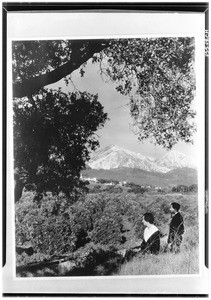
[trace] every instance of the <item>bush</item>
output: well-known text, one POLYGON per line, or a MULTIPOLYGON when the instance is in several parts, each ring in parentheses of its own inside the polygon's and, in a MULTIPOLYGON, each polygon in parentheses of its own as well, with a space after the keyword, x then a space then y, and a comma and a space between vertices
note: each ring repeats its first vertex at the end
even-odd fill
POLYGON ((99 185, 94 185, 94 187, 92 188, 90 188, 90 193, 96 194, 95 193, 97 194, 101 192, 101 185, 97 184, 99 185))
POLYGON ((91 243, 76 253, 74 260, 76 266, 69 272, 64 275, 67 276, 76 276, 105 275, 110 275, 118 269, 122 259, 121 255, 117 253, 116 249, 114 246, 95 244, 91 243))
POLYGON ((16 202, 16 246, 32 246, 34 253, 30 258, 27 254, 17 255, 17 264, 26 264, 33 261, 38 257, 48 257, 52 255, 58 256, 62 254, 66 254, 73 251, 86 244, 90 240, 88 234, 93 228, 93 222, 95 218, 99 218, 104 210, 105 204, 102 200, 100 205, 98 201, 93 202, 88 199, 87 202, 81 201, 73 204, 65 197, 54 196, 44 197, 39 204, 33 201, 33 196, 28 191, 17 204, 16 202))
POLYGON ((177 194, 177 192, 186 193, 190 192, 192 193, 196 193, 198 190, 198 185, 196 184, 194 184, 190 186, 180 185, 177 186, 172 188, 172 192, 176 192, 177 194))
POLYGON ((41 201, 40 206, 27 198, 26 201, 22 201, 16 205, 16 245, 23 245, 26 243, 30 243, 32 246, 35 252, 50 255, 54 254, 59 255, 73 250, 74 246, 74 236, 72 235, 72 231, 69 216, 66 212, 67 198, 56 197, 46 197, 41 201))
MULTIPOLYGON (((105 194, 98 195, 93 197, 88 196, 85 200, 77 202, 73 204, 66 197, 52 196, 46 196, 37 204, 27 192, 23 198, 16 204, 16 246, 28 245, 32 246, 35 253, 39 253, 45 255, 60 255, 74 251, 83 246, 92 240, 96 243, 107 244, 120 244, 122 237, 121 233, 122 227, 122 206, 121 202, 118 198, 110 200, 109 196, 105 194)), ((26 263, 28 261, 22 257, 26 263)))
POLYGON ((123 189, 120 187, 110 186, 106 188, 106 192, 110 194, 119 194, 123 192, 123 189))
MULTIPOLYGON (((143 238, 143 230, 142 217, 145 212, 152 212, 155 217, 156 225, 161 231, 167 233, 169 228, 170 215, 168 211, 171 202, 175 201, 181 203, 182 213, 184 217, 185 227, 185 232, 182 246, 186 252, 193 246, 197 245, 198 235, 198 230, 196 226, 198 221, 197 196, 191 195, 178 195, 172 194, 159 196, 151 195, 136 195, 131 193, 111 194, 102 191, 97 194, 90 194, 76 203, 72 204, 71 200, 63 196, 47 196, 39 203, 33 202, 31 192, 24 193, 20 201, 16 203, 16 246, 32 246, 35 253, 29 257, 25 254, 16 256, 18 264, 31 262, 39 257, 43 259, 53 255, 59 255, 75 253, 81 249, 88 247, 89 244, 97 244, 103 247, 114 245, 119 249, 132 247, 143 238), (193 227, 193 232, 189 234, 188 227, 193 227), (123 234, 124 234, 125 242, 123 247, 123 234)), ((98 270, 100 272, 101 265, 98 270)))
POLYGON ((41 253, 34 253, 33 255, 29 256, 24 252, 20 255, 16 253, 16 266, 21 266, 32 263, 38 262, 42 262, 50 259, 51 257, 50 255, 46 255, 41 253))
POLYGON ((83 204, 85 203, 81 201, 74 204, 68 209, 69 217, 69 221, 72 233, 72 237, 74 237, 74 250, 79 248, 80 247, 85 245, 89 240, 88 232, 92 230, 93 226, 93 222, 89 209, 83 204))
POLYGON ((130 190, 127 192, 130 192, 136 194, 144 194, 146 191, 146 189, 139 186, 132 186, 130 190))
POLYGON ((116 212, 115 212, 108 211, 103 214, 103 216, 94 223, 94 228, 90 235, 91 239, 94 243, 97 243, 105 245, 113 245, 121 243, 122 237, 121 233, 122 225, 121 219, 120 215, 116 212))

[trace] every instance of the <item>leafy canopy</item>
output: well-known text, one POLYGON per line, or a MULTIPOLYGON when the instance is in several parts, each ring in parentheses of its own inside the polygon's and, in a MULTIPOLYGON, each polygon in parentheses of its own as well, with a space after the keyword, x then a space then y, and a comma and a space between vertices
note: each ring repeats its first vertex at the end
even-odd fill
POLYGON ((84 65, 90 57, 93 63, 99 63, 101 76, 105 77, 116 83, 116 89, 121 93, 128 96, 130 100, 130 111, 134 121, 134 131, 140 141, 151 138, 153 142, 163 146, 165 148, 170 149, 179 141, 183 141, 188 143, 192 142, 192 136, 195 130, 195 125, 192 121, 194 117, 195 113, 191 108, 195 90, 194 57, 194 38, 184 37, 186 38, 153 38, 131 39, 94 40, 60 41, 33 41, 15 42, 13 45, 13 62, 14 96, 17 84, 24 92, 24 86, 28 85, 31 79, 34 84, 41 78, 40 87, 66 77, 74 70, 80 68, 81 77, 85 71, 84 65), (66 65, 68 66, 67 71, 63 71, 66 65), (52 81, 49 79, 53 77, 52 81))
POLYGON ((68 84, 72 71, 79 69, 80 75, 84 75, 86 63, 89 59, 98 64, 101 76, 115 83, 117 91, 124 95, 128 95, 130 110, 134 123, 134 133, 137 134, 139 140, 149 139, 165 148, 170 149, 179 141, 192 142, 192 136, 195 130, 195 125, 193 121, 195 113, 191 108, 195 90, 194 57, 194 38, 152 38, 128 39, 76 40, 28 41, 13 41, 13 81, 14 115, 15 165, 19 173, 25 173, 28 182, 37 183, 41 192, 51 185, 55 191, 62 190, 67 194, 80 185, 79 175, 89 157, 89 151, 97 149, 98 143, 94 135, 96 130, 105 123, 107 116, 103 111, 103 107, 97 100, 97 96, 86 93, 78 92, 67 95, 60 90, 54 91, 45 89, 45 86, 64 78, 68 84))
POLYGON ((195 124, 190 121, 194 118, 195 113, 191 108, 195 90, 194 59, 194 38, 146 38, 141 39, 124 40, 120 43, 116 43, 111 47, 104 50, 104 59, 107 66, 102 68, 104 74, 110 77, 117 85, 116 89, 123 95, 129 95, 130 101, 130 112, 134 121, 134 129, 140 141, 150 138, 156 143, 170 150, 179 140, 189 143, 192 142, 192 136, 195 130, 195 124))
POLYGON ((39 192, 50 190, 56 194, 61 191, 70 196, 71 192, 77 192, 79 188, 83 187, 83 182, 80 181, 80 172, 89 158, 89 152, 96 149, 99 143, 94 133, 99 127, 103 125, 107 118, 107 114, 103 112, 103 108, 97 99, 97 95, 91 95, 87 93, 72 93, 67 95, 60 90, 56 91, 47 92, 43 89, 38 96, 33 96, 29 99, 23 100, 18 99, 14 101, 14 149, 15 167, 19 175, 26 178, 26 183, 36 183, 39 192))

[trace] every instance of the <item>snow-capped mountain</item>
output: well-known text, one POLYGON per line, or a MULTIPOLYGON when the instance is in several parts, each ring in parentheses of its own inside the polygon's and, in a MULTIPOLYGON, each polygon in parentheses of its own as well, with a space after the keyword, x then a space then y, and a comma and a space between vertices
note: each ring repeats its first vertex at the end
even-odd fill
POLYGON ((177 151, 171 151, 161 158, 155 161, 156 164, 162 167, 165 167, 170 169, 183 168, 185 167, 190 168, 196 168, 196 164, 194 162, 193 158, 182 153, 177 151))
POLYGON ((115 145, 111 145, 107 147, 94 153, 91 159, 88 164, 92 169, 103 169, 107 170, 112 169, 127 167, 128 168, 134 168, 143 170, 151 172, 155 172, 166 173, 173 169, 178 168, 187 167, 192 168, 196 168, 189 157, 179 152, 175 151, 170 152, 162 158, 156 161, 153 161, 152 158, 149 158, 139 153, 136 153, 115 145))
POLYGON ((136 153, 115 145, 111 145, 95 153, 94 154, 92 158, 88 164, 92 169, 110 169, 126 167, 131 168, 138 168, 147 171, 160 172, 165 173, 171 170, 166 167, 159 166, 146 157, 139 153, 136 153))

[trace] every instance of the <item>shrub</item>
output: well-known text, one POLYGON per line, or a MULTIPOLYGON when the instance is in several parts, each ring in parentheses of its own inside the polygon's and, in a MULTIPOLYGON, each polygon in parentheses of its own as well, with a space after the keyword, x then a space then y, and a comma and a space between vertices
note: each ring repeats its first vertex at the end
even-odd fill
POLYGON ((69 217, 69 221, 72 233, 72 237, 74 237, 74 245, 75 245, 74 249, 76 249, 80 247, 85 245, 89 240, 88 233, 93 227, 93 222, 91 217, 90 212, 84 204, 84 202, 78 202, 74 204, 68 209, 69 217))
POLYGON ((94 228, 90 236, 92 241, 95 243, 105 244, 112 245, 116 244, 121 243, 122 236, 121 235, 121 227, 122 229, 121 222, 119 216, 114 213, 113 213, 108 212, 103 215, 101 219, 97 220, 94 225, 94 228))
POLYGON ((87 195, 86 199, 83 204, 86 209, 87 209, 92 221, 92 225, 96 220, 100 219, 106 206, 107 206, 108 200, 104 195, 103 193, 99 193, 101 194, 93 195, 87 195))
POLYGON ((78 251, 75 256, 75 260, 76 267, 67 274, 64 275, 69 275, 73 276, 78 275, 82 276, 85 275, 91 276, 89 275, 109 275, 117 270, 121 261, 122 257, 121 255, 117 253, 115 246, 104 245, 96 244, 91 243, 85 247, 82 251, 78 251))
POLYGON ((107 186, 106 192, 108 192, 109 194, 113 194, 111 193, 115 194, 119 194, 123 192, 123 189, 121 187, 109 186, 108 188, 107 186))
MULTIPOLYGON (((165 195, 136 195, 132 193, 110 194, 101 191, 99 194, 90 194, 73 204, 71 200, 63 196, 47 196, 39 203, 33 202, 31 192, 24 193, 20 201, 16 203, 16 245, 32 246, 35 252, 32 256, 28 257, 25 254, 17 257, 18 263, 27 263, 32 261, 39 257, 43 258, 48 256, 65 254, 79 251, 90 244, 96 244, 101 245, 101 248, 110 245, 115 245, 116 248, 122 249, 123 237, 122 235, 124 231, 126 242, 123 247, 132 247, 143 238, 143 230, 142 217, 145 212, 151 212, 155 215, 156 224, 161 231, 168 232, 170 217, 168 210, 170 203, 175 201, 181 203, 182 213, 184 217, 185 225, 185 232, 182 244, 183 249, 187 252, 189 248, 197 246, 198 230, 196 226, 198 221, 197 196, 191 195, 177 195, 173 194, 165 195), (193 232, 189 233, 188 227, 192 227, 193 232)), ((99 265, 99 270, 104 268, 99 265)))
POLYGON ((69 215, 66 211, 68 204, 68 198, 56 196, 54 197, 45 197, 40 203, 40 205, 32 201, 32 197, 23 198, 20 202, 16 204, 16 245, 22 245, 30 243, 35 252, 50 255, 54 254, 59 255, 66 252, 74 250, 74 242, 75 237, 72 232, 69 215))
POLYGON ((194 184, 190 186, 183 185, 179 185, 175 187, 172 188, 172 192, 179 192, 186 193, 190 192, 195 193, 198 191, 198 185, 196 184, 194 184))
POLYGON ((95 219, 94 225, 93 226, 93 230, 90 235, 91 240, 95 243, 106 244, 117 244, 121 242, 122 236, 121 238, 122 222, 121 207, 121 203, 118 199, 114 199, 110 200, 108 199, 105 207, 100 218, 95 219))
POLYGON ((90 188, 90 193, 99 193, 101 190, 101 185, 97 184, 96 186, 95 184, 93 188, 90 188))
POLYGON ((29 256, 24 252, 21 255, 17 254, 16 255, 16 266, 20 266, 36 262, 41 262, 47 260, 49 260, 51 256, 50 255, 46 255, 41 253, 34 253, 33 255, 29 256))
POLYGON ((146 191, 146 189, 139 186, 132 186, 130 190, 127 192, 130 192, 136 194, 144 194, 146 191))

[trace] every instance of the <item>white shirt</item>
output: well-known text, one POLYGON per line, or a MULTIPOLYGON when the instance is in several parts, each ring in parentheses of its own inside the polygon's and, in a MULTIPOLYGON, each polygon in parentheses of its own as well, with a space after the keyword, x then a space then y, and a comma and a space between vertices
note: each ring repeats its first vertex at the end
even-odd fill
POLYGON ((151 236, 153 234, 157 231, 159 230, 156 226, 152 224, 149 229, 147 226, 144 231, 144 239, 146 243, 147 241, 151 236))

